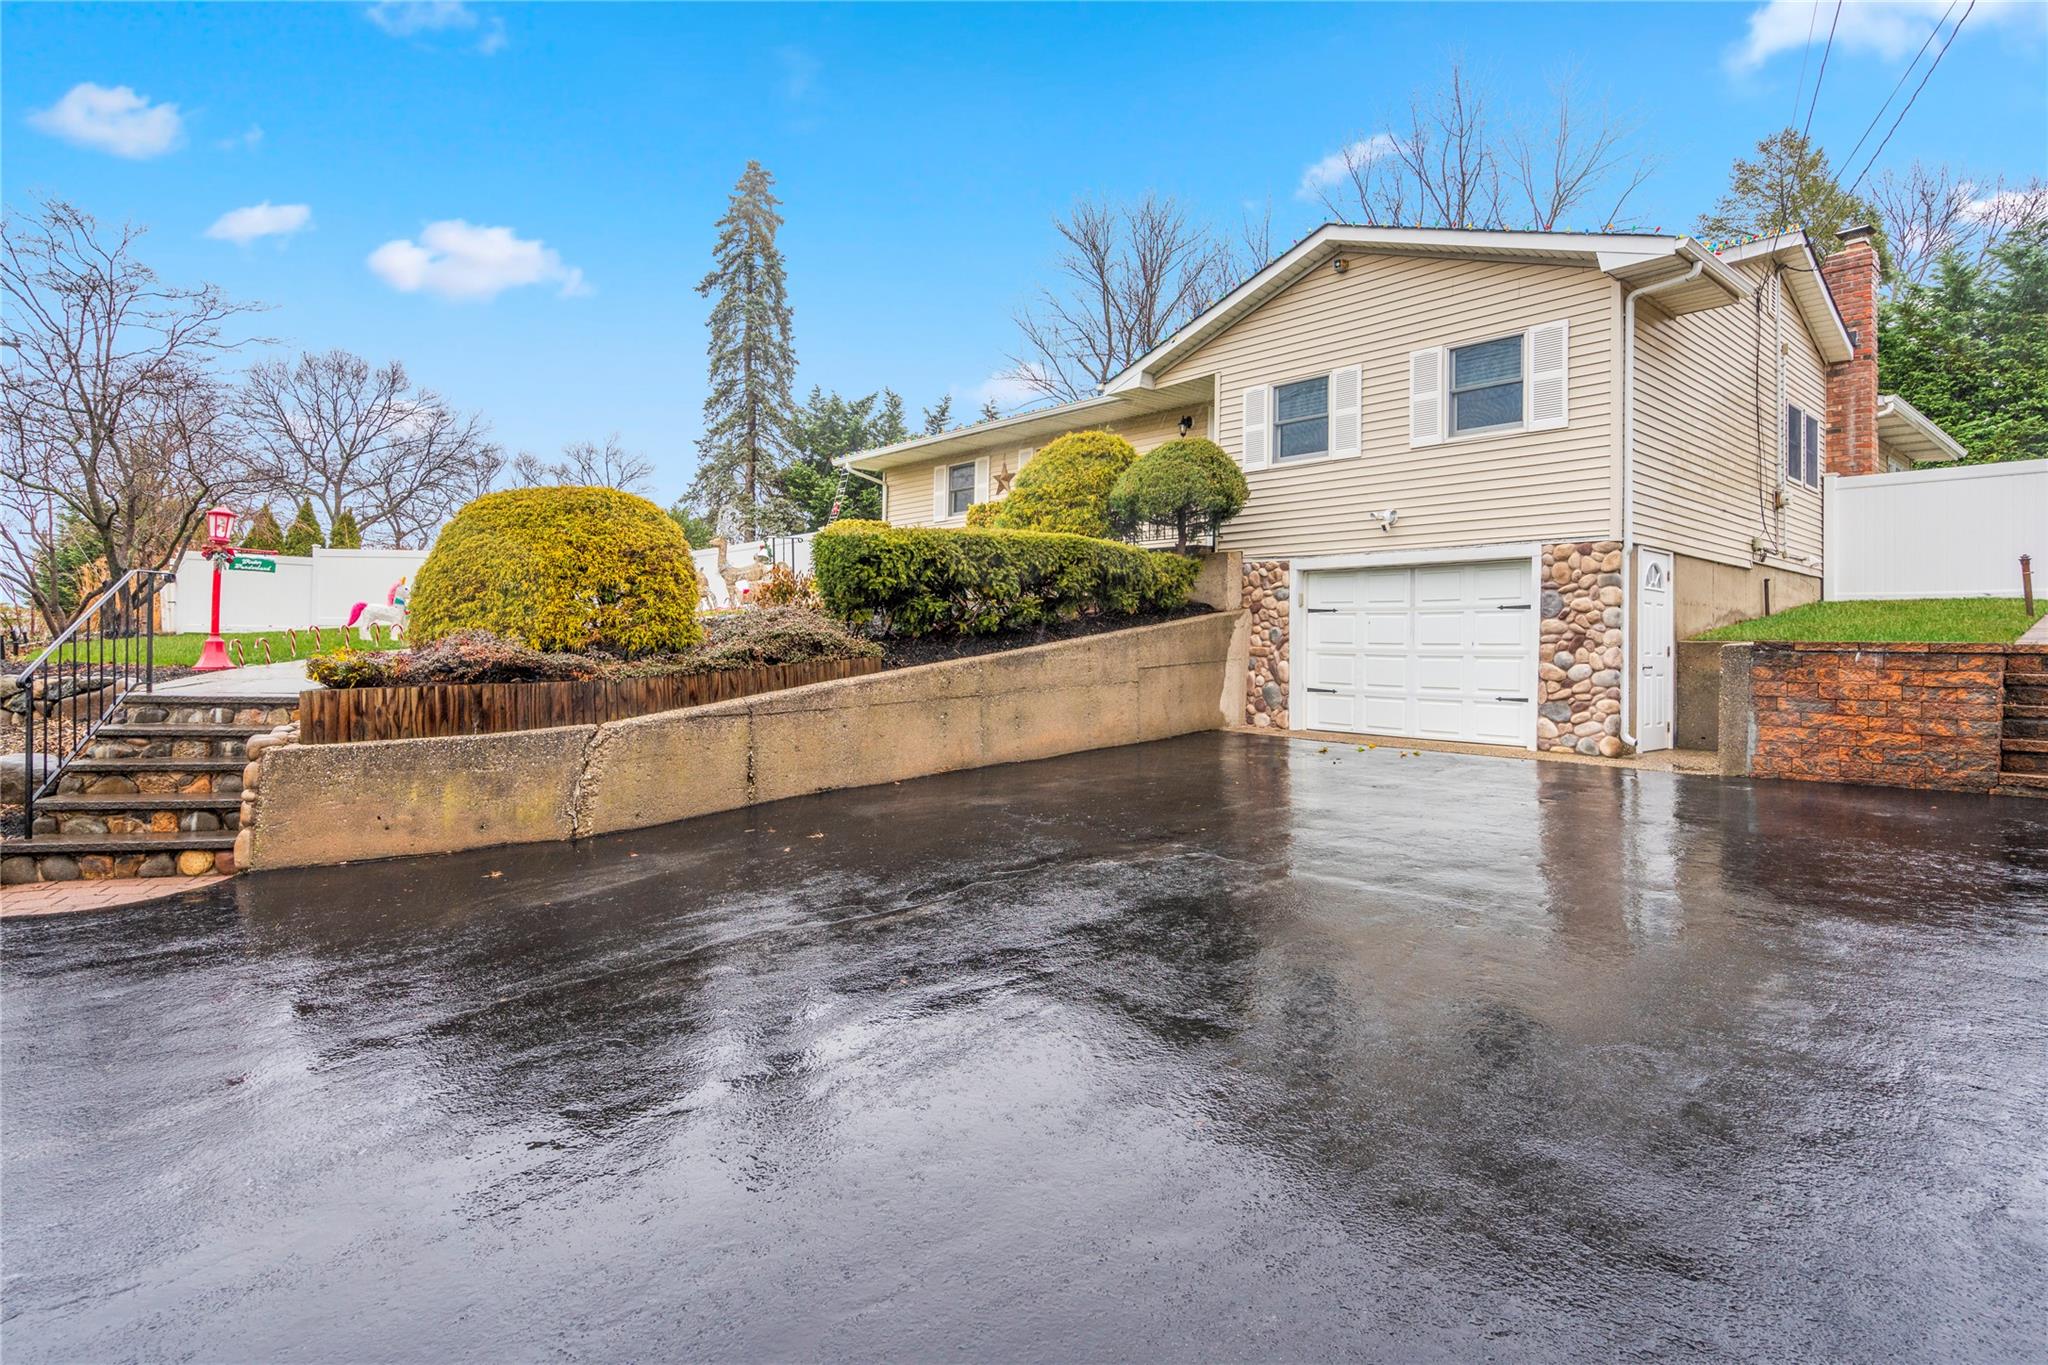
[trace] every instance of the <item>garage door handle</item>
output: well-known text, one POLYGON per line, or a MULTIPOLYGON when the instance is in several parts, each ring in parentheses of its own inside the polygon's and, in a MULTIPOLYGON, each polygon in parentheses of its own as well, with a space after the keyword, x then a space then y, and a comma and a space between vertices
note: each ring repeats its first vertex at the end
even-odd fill
POLYGON ((1336 614, 1340 609, 1324 607, 1326 608, 1307 607, 1303 609, 1308 613, 1313 614, 1336 614))
POLYGON ((1496 606, 1498 610, 1516 611, 1533 610, 1532 604, 1524 603, 1519 604, 1500 604, 1496 606))
POLYGON ((1512 702, 1525 703, 1530 699, 1526 696, 1496 696, 1495 700, 1498 702, 1512 702))
POLYGON ((1337 689, 1332 688, 1308 687, 1304 690, 1311 693, 1335 694, 1337 689))

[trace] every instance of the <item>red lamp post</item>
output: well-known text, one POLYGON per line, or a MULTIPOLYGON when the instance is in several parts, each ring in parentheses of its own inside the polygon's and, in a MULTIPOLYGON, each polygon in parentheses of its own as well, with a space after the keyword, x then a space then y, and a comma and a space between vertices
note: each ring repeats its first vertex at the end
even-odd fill
POLYGON ((235 515, 231 509, 217 507, 206 512, 208 539, 200 553, 211 562, 213 567, 210 632, 195 667, 195 671, 216 671, 235 667, 228 656, 220 628, 221 577, 225 564, 234 556, 234 548, 230 541, 235 515))

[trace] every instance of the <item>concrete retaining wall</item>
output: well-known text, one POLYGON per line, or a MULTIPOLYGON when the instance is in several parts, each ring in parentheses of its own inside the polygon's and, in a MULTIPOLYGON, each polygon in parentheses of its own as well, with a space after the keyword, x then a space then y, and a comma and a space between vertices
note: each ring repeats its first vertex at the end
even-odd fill
POLYGON ((557 840, 645 827, 787 797, 1135 743, 1226 726, 1237 718, 1247 629, 1242 611, 1226 612, 592 726, 480 736, 275 748, 263 754, 258 794, 237 864, 259 870, 557 840))

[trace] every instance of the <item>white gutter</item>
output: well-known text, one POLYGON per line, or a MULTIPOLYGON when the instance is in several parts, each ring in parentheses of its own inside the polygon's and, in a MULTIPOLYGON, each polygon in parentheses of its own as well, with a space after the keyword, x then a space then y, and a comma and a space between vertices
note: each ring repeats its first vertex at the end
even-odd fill
POLYGON ((1636 304, 1640 300, 1697 280, 1707 267, 1704 259, 1696 259, 1688 274, 1632 291, 1625 302, 1623 336, 1624 353, 1623 436, 1621 495, 1622 567, 1625 578, 1621 660, 1621 739, 1632 750, 1638 746, 1633 724, 1631 683, 1637 667, 1632 651, 1637 578, 1633 560, 1634 541, 1633 506, 1635 431, 1636 304))

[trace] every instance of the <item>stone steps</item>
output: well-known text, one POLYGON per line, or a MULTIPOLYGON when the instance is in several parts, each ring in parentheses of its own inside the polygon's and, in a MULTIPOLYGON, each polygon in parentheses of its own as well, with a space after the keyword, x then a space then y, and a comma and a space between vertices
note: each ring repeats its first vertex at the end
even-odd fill
POLYGON ((2028 797, 2048 799, 2048 773, 2025 773, 2001 772, 1998 786, 1992 789, 1992 795, 2028 797))
POLYGON ((2048 798, 2048 655, 2009 655, 2006 662, 1999 784, 1994 793, 2048 798))
POLYGON ((296 694, 220 697, 152 693, 129 695, 94 735, 86 753, 65 768, 55 792, 38 801, 29 838, 0 842, 0 880, 8 884, 113 877, 191 875, 234 869, 232 851, 240 821, 248 742, 296 717, 296 694))

